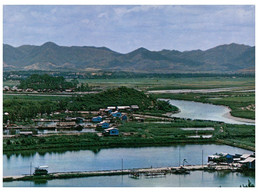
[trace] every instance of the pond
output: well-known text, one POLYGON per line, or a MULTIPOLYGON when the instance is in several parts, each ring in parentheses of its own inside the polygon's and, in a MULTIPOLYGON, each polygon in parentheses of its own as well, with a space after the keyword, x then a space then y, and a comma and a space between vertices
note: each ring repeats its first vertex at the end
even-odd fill
POLYGON ((88 177, 82 178, 64 179, 60 179, 37 182, 29 181, 24 181, 4 182, 3 185, 5 187, 239 187, 242 185, 247 185, 249 179, 255 185, 255 178, 254 174, 247 174, 231 172, 209 172, 197 171, 193 171, 188 175, 166 175, 165 177, 155 178, 148 178, 144 176, 141 176, 140 179, 133 179, 128 177, 128 175, 120 176, 110 176, 88 177))
POLYGON ((5 154, 3 156, 3 176, 16 176, 26 174, 30 174, 30 164, 32 164, 32 168, 41 165, 49 165, 49 172, 60 172, 83 171, 110 170, 121 169, 123 160, 123 169, 132 168, 165 167, 172 166, 178 166, 183 163, 183 159, 188 160, 186 164, 197 165, 207 162, 207 157, 212 154, 224 152, 232 154, 253 153, 250 151, 225 145, 209 144, 183 144, 185 145, 180 145, 153 147, 125 148, 111 148, 95 150, 78 150, 55 152, 37 153, 39 152, 31 153, 25 153, 9 155, 5 154), (202 149, 203 151, 203 160, 202 157, 202 149))

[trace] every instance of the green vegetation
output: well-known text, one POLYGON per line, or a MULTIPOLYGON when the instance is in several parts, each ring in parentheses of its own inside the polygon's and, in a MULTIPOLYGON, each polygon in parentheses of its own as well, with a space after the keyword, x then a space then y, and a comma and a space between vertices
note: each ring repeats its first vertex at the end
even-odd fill
POLYGON ((49 149, 66 149, 66 150, 78 148, 79 149, 93 147, 118 147, 127 146, 166 145, 177 143, 200 143, 219 142, 254 150, 255 144, 253 139, 255 136, 255 127, 247 125, 232 125, 208 121, 197 121, 177 119, 175 121, 162 123, 147 122, 143 123, 133 122, 124 123, 119 126, 120 135, 117 137, 100 137, 95 133, 89 133, 78 135, 54 135, 46 137, 33 137, 27 138, 23 137, 9 138, 4 138, 3 143, 3 148, 5 153, 13 153, 16 151, 31 150, 35 150, 39 151, 49 149), (181 127, 213 127, 215 130, 182 130, 181 127), (212 135, 212 138, 202 138, 203 135, 212 135), (188 136, 195 136, 196 135, 201 136, 197 138, 192 138, 188 136), (251 137, 251 141, 247 139, 251 137))
POLYGON ((137 88, 145 91, 148 90, 159 90, 182 89, 205 89, 216 88, 239 87, 244 87, 254 89, 254 81, 255 83, 254 77, 246 76, 245 77, 241 76, 225 76, 217 75, 207 76, 207 75, 195 77, 182 74, 177 76, 173 75, 165 76, 159 77, 161 76, 141 77, 130 76, 115 78, 112 77, 108 78, 101 78, 93 79, 94 78, 87 79, 77 79, 82 83, 87 83, 91 86, 105 88, 112 88, 120 86, 124 86, 128 87, 137 88))
MULTIPOLYGON (((91 94, 68 96, 70 95, 63 96, 56 93, 52 96, 47 94, 34 96, 24 95, 4 95, 3 107, 3 111, 9 113, 9 116, 4 115, 3 119, 6 124, 8 118, 13 123, 26 125, 32 123, 31 119, 36 117, 53 118, 57 118, 61 119, 68 116, 64 113, 66 109, 76 112, 69 116, 77 117, 77 111, 86 110, 86 111, 97 110, 108 106, 127 105, 137 105, 141 108, 137 113, 164 117, 163 114, 167 112, 177 112, 177 108, 164 101, 158 101, 157 98, 188 100, 229 106, 232 110, 233 116, 255 119, 255 92, 239 92, 231 91, 212 93, 192 93, 170 94, 147 94, 139 90, 184 89, 194 89, 228 87, 241 87, 241 89, 254 89, 255 81, 253 76, 234 75, 217 75, 196 74, 184 75, 169 74, 159 75, 154 74, 108 73, 107 71, 105 76, 88 74, 88 79, 84 78, 84 74, 68 73, 63 73, 70 76, 71 82, 62 78, 52 86, 51 80, 55 81, 57 77, 51 77, 44 75, 46 73, 40 72, 36 79, 43 76, 47 77, 48 84, 47 89, 53 88, 59 90, 56 83, 61 84, 74 83, 75 90, 80 91, 92 89, 93 87, 102 89, 106 91, 95 94, 91 94), (60 111, 61 115, 49 115, 55 111, 60 111), (79 82, 72 81, 77 75, 80 76, 79 82)), ((255 146, 255 127, 246 125, 231 125, 208 121, 196 121, 176 119, 172 122, 160 123, 152 122, 156 119, 150 119, 149 122, 142 123, 130 122, 119 125, 120 137, 99 137, 94 134, 87 134, 66 136, 58 135, 45 137, 19 138, 5 138, 3 147, 5 152, 9 152, 25 150, 48 150, 56 148, 62 149, 83 148, 96 146, 103 147, 123 146, 162 145, 175 143, 198 142, 219 142, 244 148, 254 150, 255 146), (215 131, 186 131, 178 129, 182 127, 214 127, 215 131), (188 138, 188 136, 195 135, 212 135, 214 136, 210 139, 200 138, 188 138), (124 136, 130 132, 130 136, 124 136)), ((23 81, 32 80, 27 84, 35 86, 38 90, 37 84, 41 87, 43 83, 35 84, 31 78, 28 78, 23 81)), ((21 76, 26 75, 26 72, 21 72, 21 76)))
POLYGON ((98 110, 101 108, 106 108, 107 106, 130 105, 138 105, 141 111, 147 111, 161 113, 176 111, 178 110, 177 108, 172 106, 168 103, 163 101, 158 101, 154 98, 141 92, 131 88, 119 87, 120 88, 110 89, 100 93, 94 94, 87 94, 83 96, 61 97, 53 97, 49 96, 47 100, 45 96, 39 97, 41 96, 4 96, 4 100, 3 105, 4 112, 8 112, 10 116, 4 116, 4 121, 5 123, 9 117, 10 122, 21 121, 29 121, 34 118, 38 115, 45 115, 49 116, 52 112, 59 111, 65 111, 66 109, 77 112, 83 110, 89 111, 90 110, 98 110))
POLYGON ((77 80, 73 80, 69 82, 65 81, 65 78, 61 76, 57 77, 54 77, 47 74, 42 75, 34 74, 32 75, 26 79, 20 81, 20 86, 19 84, 18 88, 23 89, 27 89, 29 88, 34 90, 45 91, 49 90, 63 91, 66 89, 73 88, 77 88, 78 81, 77 80))

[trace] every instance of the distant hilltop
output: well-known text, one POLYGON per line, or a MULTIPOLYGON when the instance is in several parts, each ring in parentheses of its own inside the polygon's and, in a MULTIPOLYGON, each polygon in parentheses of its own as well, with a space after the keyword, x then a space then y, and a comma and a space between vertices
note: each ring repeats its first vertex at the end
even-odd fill
POLYGON ((255 47, 235 43, 222 45, 204 51, 200 50, 185 51, 183 52, 174 50, 151 51, 143 47, 126 54, 122 54, 105 47, 79 46, 60 46, 52 42, 48 42, 40 46, 30 45, 25 45, 18 47, 14 47, 5 43, 3 46, 3 52, 4 70, 49 70, 66 71, 70 70, 77 71, 96 71, 100 70, 123 71, 149 73, 206 73, 255 73, 255 47))

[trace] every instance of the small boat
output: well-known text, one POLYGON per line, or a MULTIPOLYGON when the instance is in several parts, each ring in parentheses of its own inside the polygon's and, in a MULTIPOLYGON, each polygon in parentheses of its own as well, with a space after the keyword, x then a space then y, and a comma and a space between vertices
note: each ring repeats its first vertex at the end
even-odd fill
POLYGON ((158 172, 159 173, 149 172, 145 174, 145 176, 151 178, 158 177, 162 177, 166 176, 166 173, 158 172))
POLYGON ((181 169, 176 169, 172 170, 172 173, 175 174, 190 174, 190 171, 184 168, 179 168, 181 169))
POLYGON ((135 173, 131 173, 130 172, 129 177, 135 179, 139 179, 140 177, 140 173, 134 172, 135 173))
POLYGON ((44 165, 46 166, 41 166, 35 167, 35 170, 33 174, 35 176, 43 175, 47 175, 48 173, 48 166, 44 165))

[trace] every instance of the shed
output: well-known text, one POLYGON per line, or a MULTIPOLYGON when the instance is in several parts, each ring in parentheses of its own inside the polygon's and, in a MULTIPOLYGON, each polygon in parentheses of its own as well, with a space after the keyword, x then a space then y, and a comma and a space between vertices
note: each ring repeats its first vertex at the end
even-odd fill
POLYGON ((84 118, 80 117, 76 117, 76 123, 83 123, 84 122, 84 118))
POLYGON ((127 121, 128 120, 127 115, 123 115, 122 118, 123 121, 127 121))
POLYGON ((255 169, 255 158, 253 157, 249 157, 241 161, 238 162, 240 163, 245 167, 249 169, 255 169))
POLYGON ((130 110, 130 106, 117 106, 117 110, 123 111, 130 110))
POLYGON ((132 105, 130 106, 133 111, 139 110, 139 106, 137 105, 132 105))
POLYGON ((109 128, 104 130, 103 135, 110 136, 118 136, 119 134, 119 130, 116 128, 109 128))
POLYGON ((105 109, 104 112, 109 114, 112 113, 112 109, 105 109))
POLYGON ((244 154, 240 157, 242 161, 243 160, 246 159, 252 155, 249 154, 244 154))
POLYGON ((116 107, 114 106, 108 106, 107 109, 116 110, 116 107))
POLYGON ((73 122, 59 122, 58 121, 57 126, 64 127, 71 127, 76 125, 76 122, 72 121, 73 122))
POLYGON ((31 131, 23 131, 25 132, 20 132, 20 136, 24 136, 28 137, 33 135, 33 132, 31 131))
POLYGON ((102 122, 102 117, 100 116, 96 116, 98 117, 93 117, 92 120, 92 122, 102 122))
POLYGON ((103 122, 97 124, 97 127, 105 128, 103 129, 109 128, 110 124, 107 122, 103 121, 103 122))
POLYGON ((208 161, 215 161, 217 159, 221 157, 218 155, 211 155, 209 156, 208 157, 208 161))
POLYGON ((119 119, 122 115, 121 112, 115 111, 116 112, 112 112, 111 115, 114 117, 118 117, 119 119))

